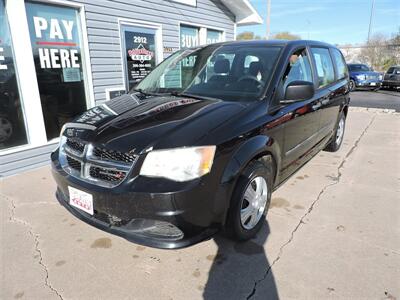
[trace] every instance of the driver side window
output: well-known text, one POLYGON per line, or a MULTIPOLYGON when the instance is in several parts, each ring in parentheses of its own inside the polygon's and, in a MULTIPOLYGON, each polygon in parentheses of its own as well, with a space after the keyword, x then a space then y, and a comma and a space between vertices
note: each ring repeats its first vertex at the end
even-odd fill
POLYGON ((310 62, 305 49, 300 49, 295 52, 290 56, 288 64, 286 70, 282 79, 283 83, 283 91, 285 91, 287 86, 294 81, 306 81, 313 82, 310 62))

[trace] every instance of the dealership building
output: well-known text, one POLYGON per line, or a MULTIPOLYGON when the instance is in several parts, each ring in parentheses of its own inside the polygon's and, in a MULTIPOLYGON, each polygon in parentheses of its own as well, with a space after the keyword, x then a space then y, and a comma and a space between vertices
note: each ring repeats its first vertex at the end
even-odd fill
POLYGON ((59 0, 41 0, 35 1, 13 0, 0 0, 0 176, 6 176, 48 163, 50 153, 57 145, 61 126, 85 110, 126 92, 146 75, 161 61, 177 50, 200 45, 235 39, 237 26, 262 23, 261 18, 247 0, 79 0, 75 1, 59 0))

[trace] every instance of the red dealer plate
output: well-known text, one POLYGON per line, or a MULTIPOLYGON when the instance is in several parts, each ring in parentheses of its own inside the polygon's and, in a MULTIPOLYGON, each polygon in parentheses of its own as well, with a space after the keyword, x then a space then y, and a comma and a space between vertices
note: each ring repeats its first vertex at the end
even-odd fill
POLYGON ((69 186, 68 188, 69 192, 69 204, 86 212, 91 215, 93 215, 93 196, 90 194, 75 188, 69 186))

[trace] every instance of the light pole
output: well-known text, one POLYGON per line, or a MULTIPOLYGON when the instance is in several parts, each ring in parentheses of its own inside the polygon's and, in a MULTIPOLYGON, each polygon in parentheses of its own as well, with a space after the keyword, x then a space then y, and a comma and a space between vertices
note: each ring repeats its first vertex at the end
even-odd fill
POLYGON ((372 23, 373 15, 374 8, 375 2, 375 0, 372 0, 372 3, 370 16, 369 25, 368 32, 367 43, 369 44, 371 32, 372 23))
POLYGON ((266 25, 266 39, 268 40, 270 36, 270 18, 271 4, 271 0, 268 0, 267 3, 267 8, 266 25))

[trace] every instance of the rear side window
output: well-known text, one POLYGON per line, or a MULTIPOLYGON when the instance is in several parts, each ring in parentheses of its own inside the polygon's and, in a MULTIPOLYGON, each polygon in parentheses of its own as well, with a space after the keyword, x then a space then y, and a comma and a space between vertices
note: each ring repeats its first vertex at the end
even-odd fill
POLYGON ((338 79, 342 79, 348 76, 348 71, 347 66, 343 57, 341 53, 338 49, 332 49, 332 54, 334 62, 335 63, 338 74, 338 79))
POLYGON ((315 61, 317 74, 318 78, 318 85, 319 87, 323 87, 328 85, 334 82, 335 78, 334 68, 333 65, 331 57, 328 49, 326 48, 318 48, 314 47, 316 48, 311 48, 311 51, 313 55, 315 61))

